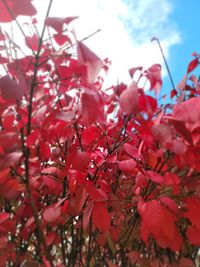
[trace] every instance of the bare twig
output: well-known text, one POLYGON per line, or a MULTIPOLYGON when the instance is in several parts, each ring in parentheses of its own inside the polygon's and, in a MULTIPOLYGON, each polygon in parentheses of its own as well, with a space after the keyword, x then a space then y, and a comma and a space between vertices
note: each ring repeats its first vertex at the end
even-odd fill
POLYGON ((159 39, 155 37, 150 41, 155 41, 157 42, 163 58, 168 74, 172 87, 172 89, 176 90, 175 89, 175 87, 173 79, 171 74, 170 69, 165 56, 159 40, 159 39))

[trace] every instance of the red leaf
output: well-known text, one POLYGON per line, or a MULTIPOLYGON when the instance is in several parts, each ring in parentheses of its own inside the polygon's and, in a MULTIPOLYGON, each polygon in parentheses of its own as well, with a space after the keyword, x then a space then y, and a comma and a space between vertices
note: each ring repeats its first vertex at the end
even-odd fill
POLYGON ((5 132, 7 133, 0 132, 0 147, 6 152, 11 152, 15 151, 18 146, 18 142, 19 138, 18 134, 14 132, 5 132))
POLYGON ((89 224, 92 212, 93 206, 93 202, 90 202, 86 208, 83 214, 83 229, 86 230, 89 224))
POLYGON ((190 98, 190 99, 181 103, 175 105, 173 109, 173 113, 177 120, 180 120, 191 123, 194 123, 200 120, 200 98, 196 97, 192 98, 190 98))
POLYGON ((200 230, 193 226, 189 226, 187 229, 187 232, 186 233, 188 238, 193 245, 200 246, 200 230))
POLYGON ((200 59, 196 58, 190 62, 187 69, 187 74, 188 74, 194 70, 198 65, 199 64, 199 60, 200 59))
POLYGON ((96 204, 95 202, 92 212, 92 220, 94 225, 101 231, 105 233, 108 232, 108 231, 110 227, 111 219, 110 215, 107 210, 104 204, 105 203, 98 202, 96 204))
POLYGON ((84 125, 89 126, 93 123, 96 122, 97 118, 99 114, 98 103, 96 99, 94 94, 83 93, 82 96, 81 101, 82 103, 81 108, 82 112, 82 117, 84 125))
POLYGON ((129 160, 118 161, 119 167, 122 171, 129 173, 133 173, 135 170, 136 165, 137 165, 135 160, 131 159, 127 159, 129 160))
POLYGON ((107 194, 102 190, 101 189, 97 189, 94 185, 94 184, 88 182, 86 185, 86 188, 88 193, 90 197, 93 201, 104 201, 108 199, 107 194))
POLYGON ((71 199, 69 199, 69 201, 68 210, 69 214, 75 216, 79 215, 79 214, 81 211, 85 203, 87 197, 87 193, 85 188, 84 186, 80 186, 76 192, 76 194, 74 197, 73 195, 71 199))
POLYGON ((42 142, 42 140, 39 144, 40 150, 40 157, 42 161, 46 161, 49 160, 49 159, 51 155, 51 151, 48 143, 46 142, 42 142))
POLYGON ((50 176, 46 175, 42 175, 42 182, 43 180, 45 187, 46 185, 46 191, 50 194, 58 194, 59 196, 60 191, 61 193, 62 187, 62 186, 60 182, 58 181, 60 180, 55 180, 51 174, 48 175, 50 176))
POLYGON ((195 267, 195 264, 191 259, 187 258, 183 258, 180 260, 179 267, 195 267))
POLYGON ((24 93, 22 89, 16 81, 12 79, 7 75, 0 78, 0 89, 2 97, 6 100, 13 99, 20 100, 22 97, 24 93))
POLYGON ((142 111, 146 112, 151 115, 152 113, 156 111, 157 107, 157 103, 156 99, 148 95, 145 95, 143 92, 143 94, 139 96, 139 110, 142 111))
POLYGON ((77 212, 77 214, 79 214, 85 203, 87 196, 86 190, 84 186, 82 186, 76 191, 75 204, 77 212))
POLYGON ((93 142, 94 142, 97 137, 98 139, 99 131, 97 128, 98 127, 92 126, 89 128, 87 128, 83 131, 82 136, 82 143, 85 145, 89 145, 93 142))
POLYGON ((75 155, 73 157, 72 162, 72 166, 71 168, 75 170, 77 170, 81 172, 82 171, 86 171, 86 169, 88 166, 90 162, 90 158, 87 152, 81 151, 77 151, 75 155))
POLYGON ((47 233, 49 234, 45 237, 47 245, 48 246, 54 243, 57 237, 57 234, 54 232, 49 232, 51 233, 47 233))
POLYGON ((154 200, 150 201, 152 202, 148 202, 142 214, 142 217, 149 231, 154 234, 159 235, 161 231, 163 222, 163 211, 162 207, 158 201, 154 200))
POLYGON ((59 33, 60 33, 64 30, 63 29, 64 24, 68 24, 67 25, 75 19, 79 18, 77 16, 73 16, 71 17, 66 17, 62 18, 58 17, 48 17, 45 21, 46 26, 48 26, 52 28, 59 33))
POLYGON ((53 223, 57 222, 61 215, 61 208, 60 206, 55 208, 56 207, 50 206, 52 207, 47 207, 44 212, 43 215, 44 220, 49 223, 53 223))
POLYGON ((176 219, 177 220, 176 216, 163 206, 156 200, 153 200, 143 205, 140 208, 140 213, 142 218, 142 222, 141 229, 142 238, 147 244, 149 234, 151 234, 155 239, 160 246, 164 248, 169 247, 173 250, 175 251, 179 251, 181 247, 182 241, 179 234, 175 224, 176 219))
POLYGON ((176 96, 178 92, 176 91, 178 90, 173 89, 172 91, 171 89, 170 95, 170 99, 174 98, 174 96, 176 96))
POLYGON ((200 218, 199 214, 200 206, 200 200, 198 198, 192 197, 194 198, 190 198, 185 201, 187 209, 188 209, 188 211, 184 213, 184 216, 189 219, 196 228, 200 231, 200 218))
POLYGON ((9 219, 10 215, 9 213, 5 212, 1 212, 0 215, 0 224, 4 222, 9 219))
POLYGON ((119 99, 119 103, 121 108, 123 112, 129 114, 134 113, 138 111, 138 88, 136 83, 134 82, 132 82, 132 83, 127 89, 122 92, 119 99))
POLYGON ((97 78, 99 73, 103 66, 103 63, 101 59, 92 51, 85 45, 81 42, 77 42, 77 46, 78 60, 79 64, 82 65, 86 64, 87 66, 87 70, 88 80, 90 83, 94 82, 97 78))
POLYGON ((26 142, 28 148, 29 146, 29 148, 36 144, 36 142, 40 137, 40 131, 36 129, 37 130, 35 130, 29 134, 28 138, 27 136, 27 140, 26 142))

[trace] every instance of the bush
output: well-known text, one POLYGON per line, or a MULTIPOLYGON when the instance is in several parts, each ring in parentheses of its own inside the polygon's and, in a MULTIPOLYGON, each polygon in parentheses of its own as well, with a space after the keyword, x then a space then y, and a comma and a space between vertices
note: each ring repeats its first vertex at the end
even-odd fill
MULTIPOLYGON (((177 97, 176 103, 159 106, 156 99, 139 86, 140 79, 146 79, 157 96, 162 86, 161 65, 155 64, 147 70, 140 68, 133 68, 129 71, 133 82, 129 85, 121 83, 104 91, 100 71, 108 72, 109 59, 102 60, 85 45, 83 41, 77 41, 71 32, 64 27, 77 17, 58 18, 48 17, 48 11, 41 36, 36 31, 30 36, 25 34, 17 19, 18 15, 34 16, 36 11, 30 0, 2 0, 0 4, 0 22, 9 22, 15 20, 31 53, 27 56, 5 31, 1 30, 0 39, 2 52, 0 60, 4 73, 0 78, 0 196, 0 266, 158 266, 194 266, 200 243, 200 184, 199 180, 200 162, 200 115, 199 80, 191 73, 199 63, 199 55, 195 54, 188 67, 186 76, 179 85, 177 91, 174 87, 170 97, 177 97), (49 34, 46 39, 45 30, 48 26, 49 34), (139 74, 139 80, 135 81, 135 73, 139 74), (16 56, 21 53, 21 57, 16 56)), ((29 26, 32 30, 36 29, 36 19, 29 26)))

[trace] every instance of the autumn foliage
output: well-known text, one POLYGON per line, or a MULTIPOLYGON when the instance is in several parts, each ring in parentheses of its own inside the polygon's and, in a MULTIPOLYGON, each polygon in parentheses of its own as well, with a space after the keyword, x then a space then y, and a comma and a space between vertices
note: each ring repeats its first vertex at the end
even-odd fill
POLYGON ((162 87, 161 66, 157 63, 145 71, 142 67, 130 69, 131 84, 120 83, 107 89, 103 87, 104 73, 108 73, 109 59, 102 60, 81 41, 76 40, 75 36, 66 27, 78 17, 55 18, 49 17, 50 3, 42 33, 38 36, 36 17, 29 26, 32 31, 31 35, 25 33, 18 22, 18 15, 35 16, 36 10, 31 0, 0 0, 0 20, 1 24, 0 41, 0 62, 1 66, 0 89, 0 266, 90 266, 101 267, 134 266, 157 267, 172 266, 189 267, 194 266, 200 243, 200 84, 193 72, 198 66, 200 55, 194 54, 183 79, 171 92, 174 104, 158 105, 157 98, 162 87), (16 44, 4 28, 4 23, 16 21, 26 47, 27 53, 16 44), (139 85, 142 79, 148 82, 151 90, 155 92, 154 98, 139 85))

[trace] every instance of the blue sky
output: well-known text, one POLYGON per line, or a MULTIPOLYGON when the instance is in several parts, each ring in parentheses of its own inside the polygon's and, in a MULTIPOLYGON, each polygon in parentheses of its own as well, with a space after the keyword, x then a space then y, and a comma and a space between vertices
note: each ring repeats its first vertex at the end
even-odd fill
MULTIPOLYGON (((176 0, 172 1, 173 5, 173 11, 171 15, 171 18, 177 25, 178 30, 180 34, 181 39, 181 43, 175 45, 170 48, 170 52, 169 63, 174 80, 175 84, 177 84, 183 76, 186 70, 188 62, 192 60, 191 54, 194 52, 200 53, 200 20, 199 16, 200 8, 200 0, 176 0)), ((164 83, 168 84, 168 79, 166 78, 164 83)))

